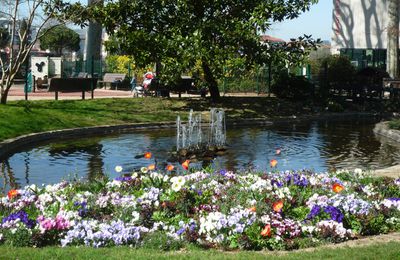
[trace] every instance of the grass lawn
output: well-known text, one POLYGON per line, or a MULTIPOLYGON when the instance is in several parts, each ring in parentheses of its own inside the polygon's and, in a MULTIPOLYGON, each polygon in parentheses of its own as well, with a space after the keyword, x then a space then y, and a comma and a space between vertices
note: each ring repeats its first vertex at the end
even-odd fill
POLYGON ((396 259, 400 259, 400 242, 391 242, 387 243, 380 243, 366 246, 330 248, 325 247, 314 249, 290 252, 246 251, 226 252, 213 250, 203 250, 194 248, 186 250, 176 251, 168 251, 168 252, 151 249, 134 249, 126 247, 100 248, 101 249, 87 248, 77 248, 73 247, 63 248, 53 247, 39 248, 12 248, 4 246, 0 246, 0 251, 1 259, 79 259, 94 259, 98 260, 103 259, 303 259, 396 259))
POLYGON ((133 98, 119 99, 72 100, 50 101, 11 101, 6 105, 0 105, 0 116, 1 120, 0 129, 0 141, 9 138, 31 133, 60 129, 104 125, 111 125, 129 123, 157 122, 168 121, 175 121, 178 114, 185 117, 190 109, 194 109, 194 111, 207 111, 212 107, 221 107, 225 109, 227 114, 228 120, 234 118, 263 118, 290 115, 307 112, 310 110, 301 104, 290 102, 281 101, 274 98, 258 97, 226 97, 221 99, 221 103, 213 104, 208 100, 189 99, 133 98))

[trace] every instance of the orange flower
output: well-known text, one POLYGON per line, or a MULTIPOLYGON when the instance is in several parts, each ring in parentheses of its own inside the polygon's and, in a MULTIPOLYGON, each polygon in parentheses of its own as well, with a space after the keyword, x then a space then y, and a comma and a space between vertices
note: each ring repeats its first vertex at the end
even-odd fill
POLYGON ((270 165, 272 168, 276 167, 276 166, 278 162, 278 161, 274 159, 270 161, 270 165))
POLYGON ((264 237, 268 236, 269 238, 271 235, 271 228, 270 224, 267 224, 261 232, 261 235, 264 237))
POLYGON ((166 166, 166 170, 168 171, 172 171, 174 168, 174 166, 170 164, 166 166))
POLYGON ((17 190, 13 189, 14 190, 10 190, 7 195, 10 200, 15 197, 19 194, 17 190))
POLYGON ((274 211, 279 213, 280 212, 281 212, 284 205, 283 206, 283 201, 281 200, 279 201, 278 201, 274 203, 273 204, 273 209, 274 211))
POLYGON ((155 170, 156 166, 153 164, 152 164, 147 167, 149 171, 150 170, 155 170))
POLYGON ((256 207, 254 206, 248 209, 248 210, 252 212, 256 212, 256 207))
POLYGON ((186 170, 190 169, 189 168, 190 160, 186 160, 182 163, 182 167, 186 170))
POLYGON ((335 193, 339 193, 344 190, 344 187, 341 185, 337 183, 334 183, 332 187, 332 189, 335 193))
POLYGON ((276 149, 276 155, 280 155, 281 153, 281 149, 277 148, 279 149, 276 149))
POLYGON ((152 157, 152 153, 151 152, 147 152, 144 154, 144 158, 149 159, 152 157))

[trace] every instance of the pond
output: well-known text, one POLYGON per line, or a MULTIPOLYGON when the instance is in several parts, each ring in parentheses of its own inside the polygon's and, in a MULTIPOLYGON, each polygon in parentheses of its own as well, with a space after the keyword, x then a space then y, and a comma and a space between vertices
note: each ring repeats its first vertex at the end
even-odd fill
MULTIPOLYGON (((227 140, 228 148, 225 154, 217 157, 211 162, 211 166, 217 169, 237 170, 251 168, 256 168, 262 171, 271 171, 269 161, 275 158, 278 162, 276 170, 304 169, 313 169, 320 172, 333 168, 353 168, 374 169, 387 167, 400 163, 400 145, 383 138, 375 136, 372 130, 377 119, 351 118, 347 120, 322 120, 276 124, 266 127, 228 127, 227 140), (277 149, 281 149, 281 155, 276 154, 277 149)), ((169 130, 156 130, 140 131, 112 135, 80 138, 67 140, 55 141, 23 149, 12 155, 0 161, 0 178, 2 190, 33 184, 37 185, 55 183, 63 179, 82 178, 91 178, 97 175, 119 176, 114 170, 117 165, 123 166, 123 172, 127 173, 144 166, 148 166, 156 160, 159 168, 163 168, 175 144, 175 129, 169 130), (142 158, 137 159, 134 157, 147 151, 152 152, 153 158, 149 160, 142 158)), ((189 166, 196 168, 207 167, 210 163, 198 162, 189 166)), ((175 163, 176 169, 181 170, 180 164, 175 163)))

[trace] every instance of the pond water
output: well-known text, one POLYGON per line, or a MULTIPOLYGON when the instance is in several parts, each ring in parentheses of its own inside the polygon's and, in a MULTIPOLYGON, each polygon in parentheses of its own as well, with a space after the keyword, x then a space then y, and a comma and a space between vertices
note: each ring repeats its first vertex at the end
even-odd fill
MULTIPOLYGON (((270 171, 269 160, 274 159, 278 160, 277 170, 303 169, 304 168, 325 171, 331 168, 355 168, 372 169, 388 167, 400 163, 400 145, 383 138, 375 136, 372 130, 377 119, 356 119, 352 118, 347 120, 324 120, 279 124, 266 127, 254 127, 248 128, 228 127, 227 136, 228 151, 223 155, 215 158, 211 163, 214 168, 235 170, 252 167, 264 171, 270 171), (281 149, 281 155, 276 155, 276 149, 281 149)), ((170 153, 175 145, 175 130, 153 130, 77 139, 55 141, 33 147, 28 147, 0 161, 0 189, 5 190, 30 184, 48 184, 75 177, 90 178, 97 175, 119 176, 114 169, 118 164, 124 168, 123 172, 127 173, 144 166, 152 164, 156 158, 159 168, 164 168, 163 164, 170 157, 170 153), (153 152, 153 158, 149 160, 143 158, 135 159, 135 155, 142 154, 147 151, 153 152)), ((199 168, 208 166, 208 163, 197 162, 189 166, 199 168)), ((176 169, 181 170, 180 165, 176 163, 176 169)))

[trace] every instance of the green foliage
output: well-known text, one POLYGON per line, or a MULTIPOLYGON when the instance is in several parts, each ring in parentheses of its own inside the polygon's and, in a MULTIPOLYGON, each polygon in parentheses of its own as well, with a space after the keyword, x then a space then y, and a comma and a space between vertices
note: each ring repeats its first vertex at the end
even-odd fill
POLYGON ((115 53, 124 53, 132 55, 139 66, 143 67, 151 63, 156 63, 163 66, 163 72, 158 75, 163 81, 172 82, 182 73, 191 69, 199 62, 204 76, 205 81, 208 85, 212 98, 219 98, 219 92, 217 86, 217 80, 223 76, 223 69, 231 60, 240 59, 246 66, 256 63, 272 62, 271 53, 279 53, 279 55, 273 55, 275 60, 285 57, 292 63, 300 62, 307 52, 307 47, 314 46, 315 42, 310 36, 304 36, 283 46, 271 46, 260 43, 257 31, 267 31, 270 27, 271 22, 295 18, 308 9, 316 0, 267 2, 259 0, 232 1, 228 0, 218 1, 182 1, 176 2, 156 0, 151 2, 141 0, 137 1, 120 0, 107 3, 104 8, 94 8, 92 16, 104 25, 107 31, 116 40, 108 45, 109 50, 115 53))
POLYGON ((308 81, 305 77, 301 76, 296 76, 292 74, 288 74, 286 71, 282 71, 276 78, 271 90, 276 96, 280 98, 284 98, 296 100, 302 100, 311 97, 313 92, 313 87, 312 83, 308 81))
POLYGON ((161 232, 156 232, 149 234, 145 236, 142 243, 142 247, 146 249, 152 249, 166 251, 177 250, 181 249, 184 245, 184 242, 179 240, 174 239, 168 236, 163 232, 159 231, 161 232))
POLYGON ((322 67, 327 69, 327 80, 332 87, 341 89, 346 87, 352 83, 354 79, 356 73, 356 69, 351 63, 349 57, 337 55, 333 55, 326 58, 322 61, 322 67))
POLYGON ((371 215, 368 220, 362 233, 364 235, 374 235, 386 233, 389 231, 389 228, 385 220, 385 216, 383 214, 380 214, 376 215, 371 215))
POLYGON ((58 55, 62 55, 64 50, 74 51, 78 51, 80 48, 80 39, 79 34, 64 25, 60 25, 58 26, 52 27, 45 29, 44 35, 40 39, 40 49, 49 49, 54 52, 58 55))
POLYGON ((106 62, 107 72, 114 73, 123 73, 127 75, 128 75, 129 69, 134 70, 135 68, 134 62, 132 58, 126 55, 107 55, 105 62, 106 62))
POLYGON ((400 119, 396 119, 389 121, 388 125, 389 127, 389 128, 397 130, 400 130, 400 119))
POLYGON ((293 239, 292 248, 287 248, 288 250, 293 249, 303 249, 312 247, 316 247, 322 245, 324 242, 315 238, 310 237, 307 237, 303 238, 297 238, 293 239))
POLYGON ((32 234, 32 230, 28 229, 25 227, 20 227, 13 232, 9 230, 7 230, 3 233, 5 242, 6 245, 14 247, 27 247, 32 246, 32 242, 31 238, 32 234))
POLYGON ((333 112, 342 112, 344 111, 344 107, 339 103, 335 101, 331 100, 329 101, 328 102, 328 106, 327 104, 328 111, 333 112))

